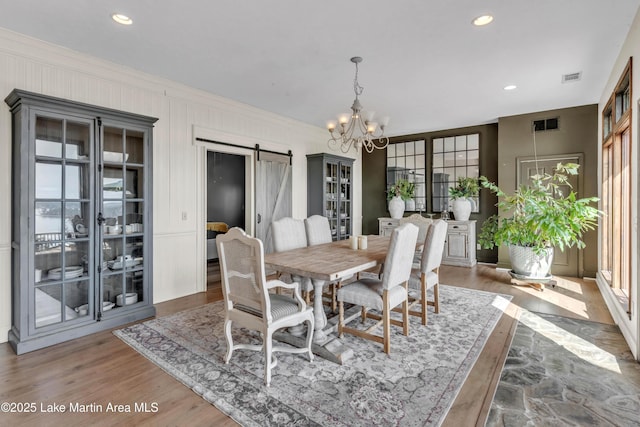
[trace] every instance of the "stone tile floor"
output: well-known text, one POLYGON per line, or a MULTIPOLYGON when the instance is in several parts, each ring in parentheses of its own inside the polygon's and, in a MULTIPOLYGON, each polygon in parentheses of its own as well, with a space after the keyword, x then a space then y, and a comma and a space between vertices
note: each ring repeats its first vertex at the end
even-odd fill
POLYGON ((636 362, 617 326, 530 312, 525 310, 522 314, 506 361, 486 426, 640 426, 640 363, 636 362))

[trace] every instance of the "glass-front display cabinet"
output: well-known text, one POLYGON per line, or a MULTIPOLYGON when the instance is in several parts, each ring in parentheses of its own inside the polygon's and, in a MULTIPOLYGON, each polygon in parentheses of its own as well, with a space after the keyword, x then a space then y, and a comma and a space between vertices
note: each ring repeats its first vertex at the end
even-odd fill
POLYGON ((153 118, 72 102, 15 89, 6 99, 13 115, 12 274, 12 328, 9 334, 9 342, 18 354, 154 315, 151 280, 151 151, 153 118))
POLYGON ((308 192, 307 198, 308 202, 307 212, 308 216, 319 215, 327 217, 329 222, 334 241, 348 238, 352 233, 353 220, 352 213, 352 188, 353 182, 352 177, 353 159, 323 153, 317 154, 307 155, 307 170, 308 176, 307 180, 308 192))

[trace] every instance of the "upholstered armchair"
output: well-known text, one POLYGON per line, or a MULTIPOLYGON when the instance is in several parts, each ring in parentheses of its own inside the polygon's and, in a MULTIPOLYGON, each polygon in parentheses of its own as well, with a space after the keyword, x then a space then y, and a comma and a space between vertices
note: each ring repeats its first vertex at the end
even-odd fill
POLYGON ((271 369, 277 365, 273 352, 307 353, 310 361, 314 359, 311 348, 314 326, 314 318, 312 308, 306 305, 300 294, 299 283, 295 282, 290 284, 277 280, 266 281, 264 265, 264 250, 262 242, 258 239, 247 236, 241 228, 232 228, 229 232, 216 238, 219 256, 225 309, 225 319, 224 328, 227 345, 225 363, 229 362, 235 349, 243 349, 264 352, 265 365, 264 372, 264 382, 269 387, 271 380, 271 369), (288 346, 274 346, 272 338, 274 332, 279 329, 299 325, 306 322, 307 326, 306 346, 302 348, 288 346), (263 344, 234 343, 232 329, 233 325, 261 332, 263 344), (275 288, 285 288, 293 291, 293 297, 268 292, 275 288))
POLYGON ((433 220, 428 218, 426 218, 419 214, 413 214, 409 216, 401 218, 399 221, 400 225, 407 223, 411 223, 415 225, 419 228, 419 232, 417 241, 416 254, 414 261, 415 267, 417 268, 420 262, 421 257, 428 228, 432 224, 433 220))
POLYGON ((409 280, 409 289, 419 292, 418 296, 415 298, 410 297, 410 314, 421 317, 423 326, 427 324, 427 305, 434 306, 435 313, 439 313, 439 269, 442 259, 447 231, 447 225, 446 221, 440 220, 435 220, 428 229, 424 243, 424 248, 420 260, 419 268, 412 269, 411 276, 409 280), (434 297, 431 301, 427 300, 427 290, 433 289, 434 297), (415 311, 413 307, 417 305, 421 305, 421 311, 415 311))
POLYGON ((404 335, 409 335, 408 290, 408 281, 410 277, 416 244, 419 230, 417 226, 408 223, 397 227, 392 234, 381 280, 369 278, 363 278, 340 288, 337 293, 339 312, 338 334, 342 337, 345 332, 367 339, 382 343, 385 353, 390 353, 390 325, 402 326, 404 335), (369 318, 379 321, 377 323, 365 330, 349 327, 344 324, 344 303, 349 303, 362 306, 362 320, 369 318), (390 318, 392 308, 402 305, 402 321, 390 318), (372 332, 381 325, 383 326, 383 336, 377 335, 372 332), (383 312, 381 316, 367 311, 371 308, 383 312))

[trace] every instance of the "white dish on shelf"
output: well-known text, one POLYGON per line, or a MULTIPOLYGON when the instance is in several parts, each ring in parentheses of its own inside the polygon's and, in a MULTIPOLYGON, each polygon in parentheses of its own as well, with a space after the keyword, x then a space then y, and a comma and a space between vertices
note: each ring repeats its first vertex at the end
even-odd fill
POLYGON ((75 308, 75 310, 80 316, 84 316, 88 314, 88 304, 85 304, 75 308))
MULTIPOLYGON (((128 305, 134 304, 138 302, 138 294, 136 293, 127 293, 125 299, 124 297, 124 302, 127 306, 128 305)), ((116 296, 116 305, 121 306, 125 305, 124 303, 123 305, 123 294, 120 294, 116 296)))
POLYGON ((129 155, 128 153, 123 153, 106 151, 104 152, 103 153, 103 161, 108 162, 122 162, 123 160, 123 154, 125 163, 128 159, 129 155))
POLYGON ((128 268, 132 267, 136 265, 136 262, 132 259, 130 259, 123 262, 124 261, 115 261, 111 264, 110 268, 113 270, 120 270, 124 268, 128 268))
MULTIPOLYGON (((83 275, 83 266, 68 266, 65 268, 64 279, 70 279, 79 277, 83 275)), ((49 279, 58 280, 62 279, 62 266, 57 268, 51 269, 48 272, 49 279)))
MULTIPOLYGON (((85 304, 75 308, 75 311, 81 316, 87 315, 88 313, 88 304, 85 304)), ((115 305, 113 302, 107 301, 103 301, 103 311, 107 311, 112 309, 115 305)))

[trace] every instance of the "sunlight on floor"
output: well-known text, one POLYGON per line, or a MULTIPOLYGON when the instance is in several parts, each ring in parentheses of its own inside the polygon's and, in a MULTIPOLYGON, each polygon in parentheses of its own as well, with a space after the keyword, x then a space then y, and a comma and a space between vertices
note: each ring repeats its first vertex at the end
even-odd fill
POLYGON ((569 332, 561 328, 533 313, 530 314, 537 320, 532 322, 527 316, 520 316, 520 322, 578 357, 594 365, 613 372, 621 374, 621 371, 615 355, 601 349, 597 346, 573 334, 571 342, 568 342, 562 337, 569 332))

